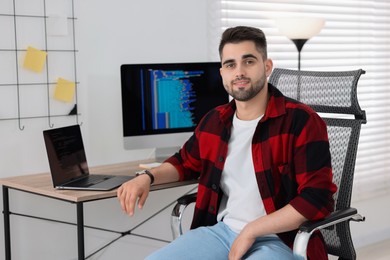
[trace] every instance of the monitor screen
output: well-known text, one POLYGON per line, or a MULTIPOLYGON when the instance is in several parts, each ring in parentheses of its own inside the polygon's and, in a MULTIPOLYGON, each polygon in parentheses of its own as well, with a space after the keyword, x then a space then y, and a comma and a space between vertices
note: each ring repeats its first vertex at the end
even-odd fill
POLYGON ((229 98, 223 86, 219 70, 220 62, 207 62, 205 63, 175 63, 153 64, 125 64, 121 66, 122 110, 124 144, 126 149, 160 148, 167 147, 180 147, 189 137, 203 116, 211 109, 217 106, 228 102, 229 98))

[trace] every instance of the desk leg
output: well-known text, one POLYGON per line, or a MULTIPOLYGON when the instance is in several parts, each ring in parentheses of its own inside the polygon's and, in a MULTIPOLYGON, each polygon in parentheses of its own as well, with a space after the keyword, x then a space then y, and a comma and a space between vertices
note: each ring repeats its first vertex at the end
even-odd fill
POLYGON ((78 259, 80 260, 84 260, 85 258, 84 238, 84 224, 83 203, 81 202, 79 202, 75 205, 77 205, 77 226, 78 246, 78 259))
POLYGON ((5 259, 7 260, 11 260, 11 247, 10 228, 10 220, 9 201, 9 192, 8 187, 4 186, 3 187, 3 209, 4 225, 5 253, 5 259))

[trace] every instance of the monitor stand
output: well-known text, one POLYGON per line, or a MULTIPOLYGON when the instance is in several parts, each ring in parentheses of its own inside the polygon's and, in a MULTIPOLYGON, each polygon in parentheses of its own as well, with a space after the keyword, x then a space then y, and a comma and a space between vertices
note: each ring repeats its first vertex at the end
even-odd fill
POLYGON ((156 148, 155 151, 155 158, 157 162, 162 162, 173 155, 180 150, 180 147, 176 146, 178 147, 170 147, 156 148))

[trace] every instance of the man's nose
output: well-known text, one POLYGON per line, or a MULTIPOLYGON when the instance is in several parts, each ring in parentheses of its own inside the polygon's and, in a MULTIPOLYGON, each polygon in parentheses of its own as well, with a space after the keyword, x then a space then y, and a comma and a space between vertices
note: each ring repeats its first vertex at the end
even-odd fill
POLYGON ((243 66, 239 65, 237 65, 235 73, 237 79, 238 78, 242 78, 245 74, 243 66))

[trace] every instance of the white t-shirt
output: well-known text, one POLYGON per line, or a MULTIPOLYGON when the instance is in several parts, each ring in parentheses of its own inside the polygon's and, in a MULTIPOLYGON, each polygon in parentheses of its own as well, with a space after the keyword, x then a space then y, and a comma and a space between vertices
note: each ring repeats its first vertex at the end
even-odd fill
POLYGON ((231 137, 228 146, 228 152, 221 179, 221 187, 224 193, 217 218, 218 221, 222 220, 227 225, 234 231, 239 233, 246 224, 266 214, 257 184, 252 157, 252 149, 251 145, 254 132, 261 117, 254 120, 244 121, 239 119, 234 114, 231 137))

